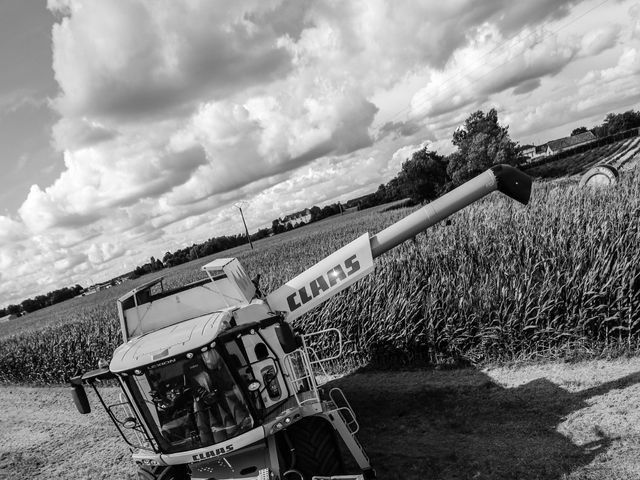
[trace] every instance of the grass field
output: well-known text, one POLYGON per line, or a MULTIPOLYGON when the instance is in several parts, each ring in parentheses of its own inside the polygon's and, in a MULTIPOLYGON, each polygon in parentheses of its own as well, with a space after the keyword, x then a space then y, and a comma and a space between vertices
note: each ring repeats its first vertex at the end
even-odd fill
MULTIPOLYGON (((436 227, 377 259, 376 272, 301 319, 298 323, 308 331, 336 326, 342 330, 349 349, 345 366, 364 364, 435 364, 462 363, 480 364, 500 360, 594 356, 636 352, 640 339, 640 186, 638 173, 626 174, 616 190, 580 190, 569 180, 536 183, 530 205, 525 208, 495 193, 452 217, 453 225, 436 227)), ((50 384, 64 382, 71 374, 94 367, 100 357, 108 358, 121 340, 114 299, 151 276, 91 296, 71 300, 0 326, 0 382, 50 384)), ((262 289, 267 293, 366 231, 375 233, 408 213, 407 209, 384 212, 380 208, 333 218, 255 243, 254 252, 245 246, 216 256, 237 256, 251 276, 261 272, 262 289)), ((202 277, 199 267, 212 259, 205 258, 164 271, 167 287, 178 286, 202 277)))

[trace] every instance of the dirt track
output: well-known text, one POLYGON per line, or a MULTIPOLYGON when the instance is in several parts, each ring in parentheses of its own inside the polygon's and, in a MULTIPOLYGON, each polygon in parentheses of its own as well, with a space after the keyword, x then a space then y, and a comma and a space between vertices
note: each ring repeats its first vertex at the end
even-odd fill
MULTIPOLYGON (((640 359, 586 362, 575 364, 552 364, 488 370, 373 372, 348 376, 334 382, 342 387, 359 417, 362 428, 359 436, 377 470, 380 479, 590 479, 640 479, 640 359)), ((126 448, 100 408, 91 415, 82 416, 77 413, 66 388, 0 387, 0 479, 28 478, 87 479, 133 479, 135 471, 126 448)))

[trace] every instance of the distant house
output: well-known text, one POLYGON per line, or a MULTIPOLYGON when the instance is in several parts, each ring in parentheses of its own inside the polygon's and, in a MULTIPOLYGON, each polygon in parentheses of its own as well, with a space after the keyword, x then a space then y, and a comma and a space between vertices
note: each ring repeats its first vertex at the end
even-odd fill
POLYGON ((288 215, 282 219, 281 223, 287 227, 294 228, 303 224, 308 224, 311 220, 311 210, 307 208, 305 210, 288 215))
POLYGON ((106 289, 110 288, 114 285, 121 283, 121 281, 116 281, 114 279, 103 282, 95 284, 90 286, 84 290, 83 295, 88 295, 93 294, 106 289))
POLYGON ((534 158, 537 157, 546 155, 547 149, 547 144, 543 144, 535 147, 535 153, 534 158))
POLYGON ((536 149, 537 149, 535 145, 523 145, 521 148, 520 153, 521 155, 530 159, 534 158, 536 155, 536 149))
POLYGON ((551 141, 542 146, 546 147, 544 151, 544 156, 553 155, 576 147, 583 144, 596 140, 596 136, 592 132, 588 131, 580 134, 559 139, 551 141))

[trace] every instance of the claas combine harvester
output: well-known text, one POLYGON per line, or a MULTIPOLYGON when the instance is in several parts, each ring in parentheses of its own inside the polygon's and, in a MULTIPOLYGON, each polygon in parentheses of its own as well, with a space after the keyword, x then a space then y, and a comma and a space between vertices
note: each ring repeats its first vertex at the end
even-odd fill
POLYGON ((163 292, 161 277, 136 288, 117 301, 124 343, 115 350, 109 364, 102 362, 97 369, 71 379, 72 393, 79 412, 91 412, 84 385, 90 385, 132 452, 140 480, 223 479, 285 480, 374 479, 376 474, 356 435, 359 428, 354 412, 340 389, 320 389, 322 364, 336 357, 324 356, 312 347, 320 337, 339 347, 342 338, 336 329, 304 334, 294 333, 291 322, 374 270, 373 259, 496 189, 526 205, 531 191, 531 178, 511 166, 497 165, 373 236, 363 235, 264 297, 236 259, 218 259, 201 267, 209 278, 172 290, 163 292), (357 473, 346 473, 343 461, 345 452, 358 467, 357 473), (119 397, 110 389, 97 388, 117 383, 121 390, 119 397))

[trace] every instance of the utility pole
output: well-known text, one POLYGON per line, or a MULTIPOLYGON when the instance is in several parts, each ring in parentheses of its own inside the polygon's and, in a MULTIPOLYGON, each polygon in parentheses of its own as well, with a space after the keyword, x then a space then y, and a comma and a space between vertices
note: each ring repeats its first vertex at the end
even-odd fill
POLYGON ((241 203, 237 204, 234 204, 235 207, 239 209, 244 226, 246 234, 247 239, 252 250, 253 250, 253 246, 250 237, 246 223, 243 213, 241 203))

